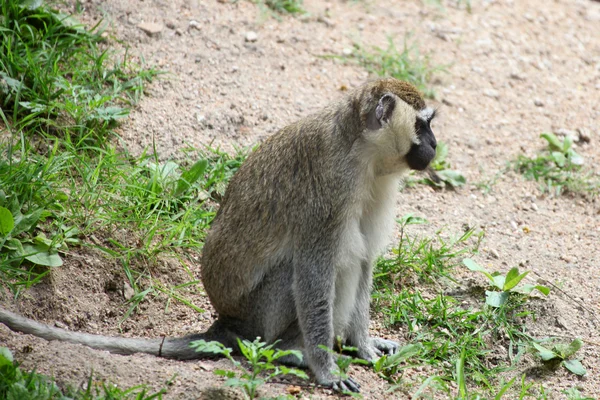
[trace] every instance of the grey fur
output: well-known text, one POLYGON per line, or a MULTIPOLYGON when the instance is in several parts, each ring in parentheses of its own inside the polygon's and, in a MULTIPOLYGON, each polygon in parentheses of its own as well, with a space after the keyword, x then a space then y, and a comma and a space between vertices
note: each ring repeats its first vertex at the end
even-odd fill
MULTIPOLYGON (((373 262, 386 244, 392 229, 395 212, 395 195, 399 179, 409 168, 405 157, 414 147, 435 145, 434 138, 422 144, 415 129, 416 121, 425 104, 417 90, 409 84, 392 79, 370 81, 319 112, 288 126, 264 142, 246 161, 232 179, 205 242, 202 259, 202 278, 205 290, 220 317, 207 332, 179 339, 138 339, 113 338, 70 332, 46 326, 0 309, 0 320, 11 328, 48 339, 70 341, 122 354, 141 352, 180 359, 199 358, 207 355, 195 353, 189 346, 190 340, 217 340, 235 349, 237 338, 255 339, 258 335, 270 343, 280 339, 279 348, 302 350, 304 361, 288 358, 287 363, 310 368, 319 383, 334 388, 358 391, 359 385, 351 379, 339 383, 330 372, 335 368, 334 357, 317 346, 321 344, 332 349, 336 335, 358 349, 358 356, 372 361, 382 354, 396 351, 398 343, 368 336, 370 298, 373 262)), ((429 163, 430 148, 426 157, 421 163, 429 163)))

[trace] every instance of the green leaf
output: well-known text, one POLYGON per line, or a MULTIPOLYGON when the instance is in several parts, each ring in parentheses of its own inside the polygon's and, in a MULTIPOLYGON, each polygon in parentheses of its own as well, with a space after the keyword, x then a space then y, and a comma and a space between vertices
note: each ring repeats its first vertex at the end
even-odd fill
POLYGON ((43 0, 21 0, 20 5, 22 7, 26 8, 30 10, 34 10, 38 8, 43 4, 43 0))
POLYGON ((563 167, 564 167, 566 161, 566 157, 563 153, 556 151, 555 151, 551 153, 552 158, 557 165, 562 168, 563 167))
POLYGON ((24 253, 29 255, 25 257, 25 259, 35 264, 50 267, 57 267, 62 266, 63 262, 61 258, 58 254, 50 254, 48 251, 48 246, 38 243, 33 245, 29 244, 24 244, 23 247, 24 253))
POLYGON ((514 382, 516 378, 517 377, 513 377, 513 379, 512 379, 503 386, 494 398, 494 400, 501 400, 502 397, 512 385, 514 382))
POLYGON ((198 180, 204 173, 208 165, 208 160, 204 159, 198 161, 188 170, 184 172, 178 181, 176 190, 175 191, 175 196, 178 196, 188 190, 190 186, 198 180))
POLYGON ((504 290, 504 289, 506 278, 505 276, 498 274, 493 274, 492 284, 497 288, 500 290, 504 290))
POLYGON ((514 289, 513 291, 519 293, 526 294, 530 294, 533 290, 537 290, 541 292, 543 294, 547 296, 550 292, 550 290, 548 287, 541 285, 537 285, 525 284, 514 289))
POLYGON ((542 346, 537 343, 533 342, 532 343, 533 347, 537 350, 538 350, 539 354, 543 361, 547 361, 559 358, 560 359, 561 357, 553 351, 542 346))
POLYGON ((487 304, 492 307, 498 308, 504 305, 508 300, 510 293, 508 292, 486 291, 486 304, 487 304))
POLYGON ((563 148, 563 142, 558 139, 557 136, 552 133, 541 133, 540 137, 545 139, 548 143, 551 150, 562 150, 563 148))
POLYGON ((13 355, 9 349, 5 347, 0 347, 0 367, 1 367, 8 364, 12 365, 14 361, 13 355))
POLYGON ((15 236, 23 232, 29 231, 33 227, 37 224, 44 210, 40 208, 29 213, 25 215, 17 215, 15 219, 15 226, 11 235, 15 236))
POLYGON ((396 220, 396 221, 403 226, 412 225, 428 224, 428 220, 425 219, 425 218, 414 216, 412 214, 408 214, 396 220))
POLYGON ((572 341, 562 352, 563 358, 567 358, 573 355, 581 348, 583 344, 582 340, 577 338, 572 341))
POLYGON ((584 164, 584 158, 580 155, 573 151, 569 152, 569 158, 570 162, 574 165, 580 166, 584 164))
POLYGON ((9 234, 13 230, 14 226, 14 219, 11 212, 7 208, 0 206, 0 235, 5 236, 9 234))
POLYGON ((433 165, 442 164, 446 159, 448 155, 448 147, 446 143, 444 142, 438 141, 437 144, 436 150, 436 154, 432 162, 433 165))
POLYGON ((579 360, 564 360, 563 363, 566 369, 575 374, 579 376, 581 376, 585 375, 587 371, 586 370, 583 366, 579 360))
POLYGON ((494 279, 492 275, 483 267, 477 264, 476 262, 469 258, 466 258, 462 260, 462 261, 465 266, 472 271, 479 272, 483 273, 493 284, 494 280, 494 279))
POLYGON ((508 291, 509 291, 515 287, 518 283, 528 275, 529 271, 527 271, 519 275, 518 267, 514 267, 507 273, 504 285, 503 290, 508 291))
POLYGON ((466 183, 466 179, 459 171, 453 170, 444 169, 436 172, 439 178, 443 181, 449 184, 454 187, 460 187, 466 183))

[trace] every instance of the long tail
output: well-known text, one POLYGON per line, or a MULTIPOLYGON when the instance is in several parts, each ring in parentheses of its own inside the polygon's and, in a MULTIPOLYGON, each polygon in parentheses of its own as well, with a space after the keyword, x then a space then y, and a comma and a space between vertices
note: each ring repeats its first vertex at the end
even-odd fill
POLYGON ((32 320, 6 310, 0 307, 0 321, 13 331, 33 335, 49 341, 55 340, 84 345, 96 349, 108 351, 112 353, 124 355, 138 353, 144 353, 166 358, 183 359, 194 359, 215 356, 212 354, 206 354, 197 352, 189 346, 192 341, 198 340, 230 342, 227 338, 228 335, 217 319, 207 332, 178 338, 145 339, 114 337, 68 331, 32 320))

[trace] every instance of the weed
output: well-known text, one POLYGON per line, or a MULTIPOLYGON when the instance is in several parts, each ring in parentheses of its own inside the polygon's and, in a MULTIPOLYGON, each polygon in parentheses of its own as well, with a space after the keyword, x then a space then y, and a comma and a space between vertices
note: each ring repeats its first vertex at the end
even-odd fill
POLYGON ((303 0, 264 0, 264 4, 270 9, 281 14, 302 14, 306 12, 303 8, 303 0))
POLYGON ((396 46, 391 36, 388 40, 388 46, 384 49, 377 47, 371 49, 367 49, 360 45, 355 43, 353 52, 347 56, 341 57, 343 60, 356 63, 365 68, 370 72, 380 76, 387 76, 392 77, 412 83, 428 97, 434 97, 434 91, 430 88, 429 83, 434 73, 445 70, 444 66, 432 67, 429 56, 421 54, 416 44, 409 44, 407 39, 404 40, 403 50, 399 51, 396 46))
POLYGON ((450 165, 447 160, 448 152, 448 146, 443 142, 438 142, 436 150, 436 155, 430 164, 430 168, 431 170, 428 177, 418 181, 420 182, 438 188, 443 188, 447 187, 454 188, 462 186, 466 183, 465 177, 458 171, 450 169, 450 165))
POLYGON ((123 400, 129 399, 146 400, 162 399, 162 395, 166 393, 165 388, 150 395, 144 386, 138 386, 123 390, 114 385, 103 383, 99 385, 93 381, 92 376, 89 378, 86 390, 75 390, 71 389, 61 390, 53 380, 35 372, 28 372, 22 371, 14 360, 11 352, 6 347, 0 347, 0 398, 11 400, 65 400, 69 399, 76 400, 100 400, 104 399, 123 400))
POLYGON ((381 377, 393 385, 389 391, 393 391, 400 381, 401 377, 398 376, 403 370, 411 366, 401 365, 410 358, 420 354, 423 350, 421 345, 417 343, 418 344, 408 344, 399 348, 397 352, 391 355, 383 355, 378 360, 373 363, 373 370, 381 377))
POLYGON ((392 249, 392 257, 379 259, 375 268, 374 281, 377 288, 393 282, 401 285, 412 276, 416 276, 418 282, 432 283, 440 277, 450 278, 449 272, 459 263, 458 258, 462 255, 476 252, 483 237, 483 233, 475 233, 475 229, 468 229, 457 238, 446 240, 438 233, 436 239, 426 238, 408 238, 405 233, 406 227, 411 225, 428 223, 425 219, 407 215, 397 221, 400 225, 400 240, 397 247, 392 249), (469 239, 474 235, 476 243, 469 246, 469 239))
POLYGON ((203 340, 192 342, 191 346, 197 351, 223 355, 226 358, 234 365, 238 372, 223 370, 216 370, 214 374, 228 378, 225 385, 237 388, 241 388, 248 399, 255 399, 258 395, 258 388, 269 380, 277 376, 288 374, 294 375, 303 379, 308 379, 306 373, 300 370, 280 365, 273 364, 279 359, 288 356, 294 356, 302 360, 302 352, 295 350, 283 350, 275 349, 276 343, 269 345, 260 341, 260 338, 256 338, 253 342, 238 339, 238 345, 242 354, 250 364, 250 372, 239 362, 232 357, 233 350, 218 342, 207 342, 203 340))
POLYGON ((102 39, 98 25, 88 32, 70 16, 61 14, 42 5, 42 1, 7 0, 2 2, 0 24, 0 90, 1 96, 0 107, 16 130, 22 129, 27 132, 50 132, 64 136, 75 135, 82 138, 90 136, 101 138, 107 135, 116 121, 128 115, 128 107, 140 98, 144 82, 157 74, 155 70, 141 70, 131 63, 126 53, 121 59, 100 47, 102 39))
POLYGON ((551 366, 560 365, 564 366, 569 371, 577 375, 582 376, 586 374, 586 370, 578 359, 572 359, 572 357, 581 347, 583 343, 580 339, 575 339, 570 343, 554 343, 551 348, 546 347, 536 342, 532 342, 532 345, 537 351, 542 360, 551 366))
POLYGON ((567 395, 567 400, 594 400, 594 398, 585 396, 580 392, 578 388, 572 388, 562 391, 562 393, 567 395))
POLYGON ((463 263, 469 270, 483 273, 488 279, 493 287, 499 290, 486 291, 486 304, 492 307, 498 308, 504 306, 508 301, 511 294, 522 294, 529 295, 534 289, 547 296, 551 290, 547 287, 542 285, 531 285, 529 284, 518 286, 521 281, 528 275, 529 271, 520 274, 517 267, 512 268, 505 276, 497 272, 490 273, 483 267, 479 265, 469 258, 463 260, 463 263))
POLYGON ((595 195, 600 191, 600 181, 593 179, 590 174, 581 170, 585 160, 573 149, 573 140, 568 136, 561 140, 551 133, 544 133, 540 136, 547 141, 547 149, 533 158, 520 155, 513 164, 513 168, 524 175, 526 179, 533 180, 541 183, 540 189, 551 194, 558 195, 564 192, 568 192, 595 195))

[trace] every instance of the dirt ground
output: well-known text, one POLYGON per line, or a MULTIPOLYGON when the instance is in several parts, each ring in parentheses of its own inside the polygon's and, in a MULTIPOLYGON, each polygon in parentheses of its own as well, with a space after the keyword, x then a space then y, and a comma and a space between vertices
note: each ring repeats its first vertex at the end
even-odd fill
MULTIPOLYGON (((559 286, 540 307, 537 322, 531 327, 533 334, 583 338, 581 359, 589 374, 581 379, 561 370, 536 380, 554 393, 551 398, 566 398, 558 391, 577 386, 592 398, 600 398, 600 205, 597 200, 574 196, 550 197, 541 195, 537 185, 512 172, 500 173, 488 194, 480 186, 496 176, 517 154, 533 155, 544 146, 539 133, 579 130, 590 137, 590 144, 579 144, 577 150, 596 173, 600 175, 600 2, 588 0, 472 0, 472 13, 465 11, 465 1, 442 1, 443 9, 431 2, 415 0, 359 1, 304 1, 308 16, 269 18, 251 1, 155 0, 136 1, 86 0, 81 20, 90 25, 102 18, 110 24, 109 33, 131 47, 130 53, 143 57, 148 64, 169 73, 149 86, 145 97, 119 131, 130 150, 137 154, 154 141, 162 158, 177 157, 183 147, 221 143, 225 149, 254 144, 289 123, 316 110, 342 94, 341 88, 357 86, 369 77, 364 69, 319 56, 343 54, 354 42, 385 47, 389 35, 401 46, 406 33, 412 33, 422 53, 430 54, 433 65, 446 65, 447 72, 435 75, 436 100, 430 102, 441 110, 433 128, 438 138, 449 145, 451 166, 465 174, 468 184, 456 191, 436 191, 421 185, 399 193, 398 216, 412 213, 429 219, 430 225, 413 228, 412 233, 432 235, 436 231, 459 232, 465 224, 485 230, 486 237, 477 261, 490 268, 506 270, 517 265, 532 271, 527 280, 545 280, 559 286), (157 24, 155 34, 145 33, 143 23, 157 24)), ((142 355, 119 356, 63 343, 51 343, 14 333, 0 326, 0 346, 8 345, 25 367, 54 375, 59 381, 82 385, 93 369, 98 379, 108 379, 126 387, 147 382, 157 388, 177 373, 166 399, 197 399, 202 389, 220 383, 211 370, 230 367, 226 361, 177 362, 142 355)), ((119 334, 118 322, 127 308, 119 289, 125 280, 120 265, 83 249, 15 303, 5 299, 9 308, 48 323, 89 333, 119 334)), ((123 336, 181 335, 207 329, 213 317, 206 299, 198 291, 191 299, 209 311, 202 314, 159 297, 143 303, 140 312, 123 323, 123 336)), ((406 394, 384 394, 387 384, 365 369, 355 368, 352 375, 361 383, 365 399, 406 398, 406 394)), ((179 266, 167 260, 151 272, 154 276, 172 284, 187 280, 179 266)), ((327 398, 332 392, 321 389, 303 389, 302 398, 327 398)), ((265 394, 286 394, 286 382, 267 385, 265 394)), ((200 265, 189 265, 190 270, 199 276, 200 265)), ((387 332, 388 337, 400 337, 397 332, 387 332)))

